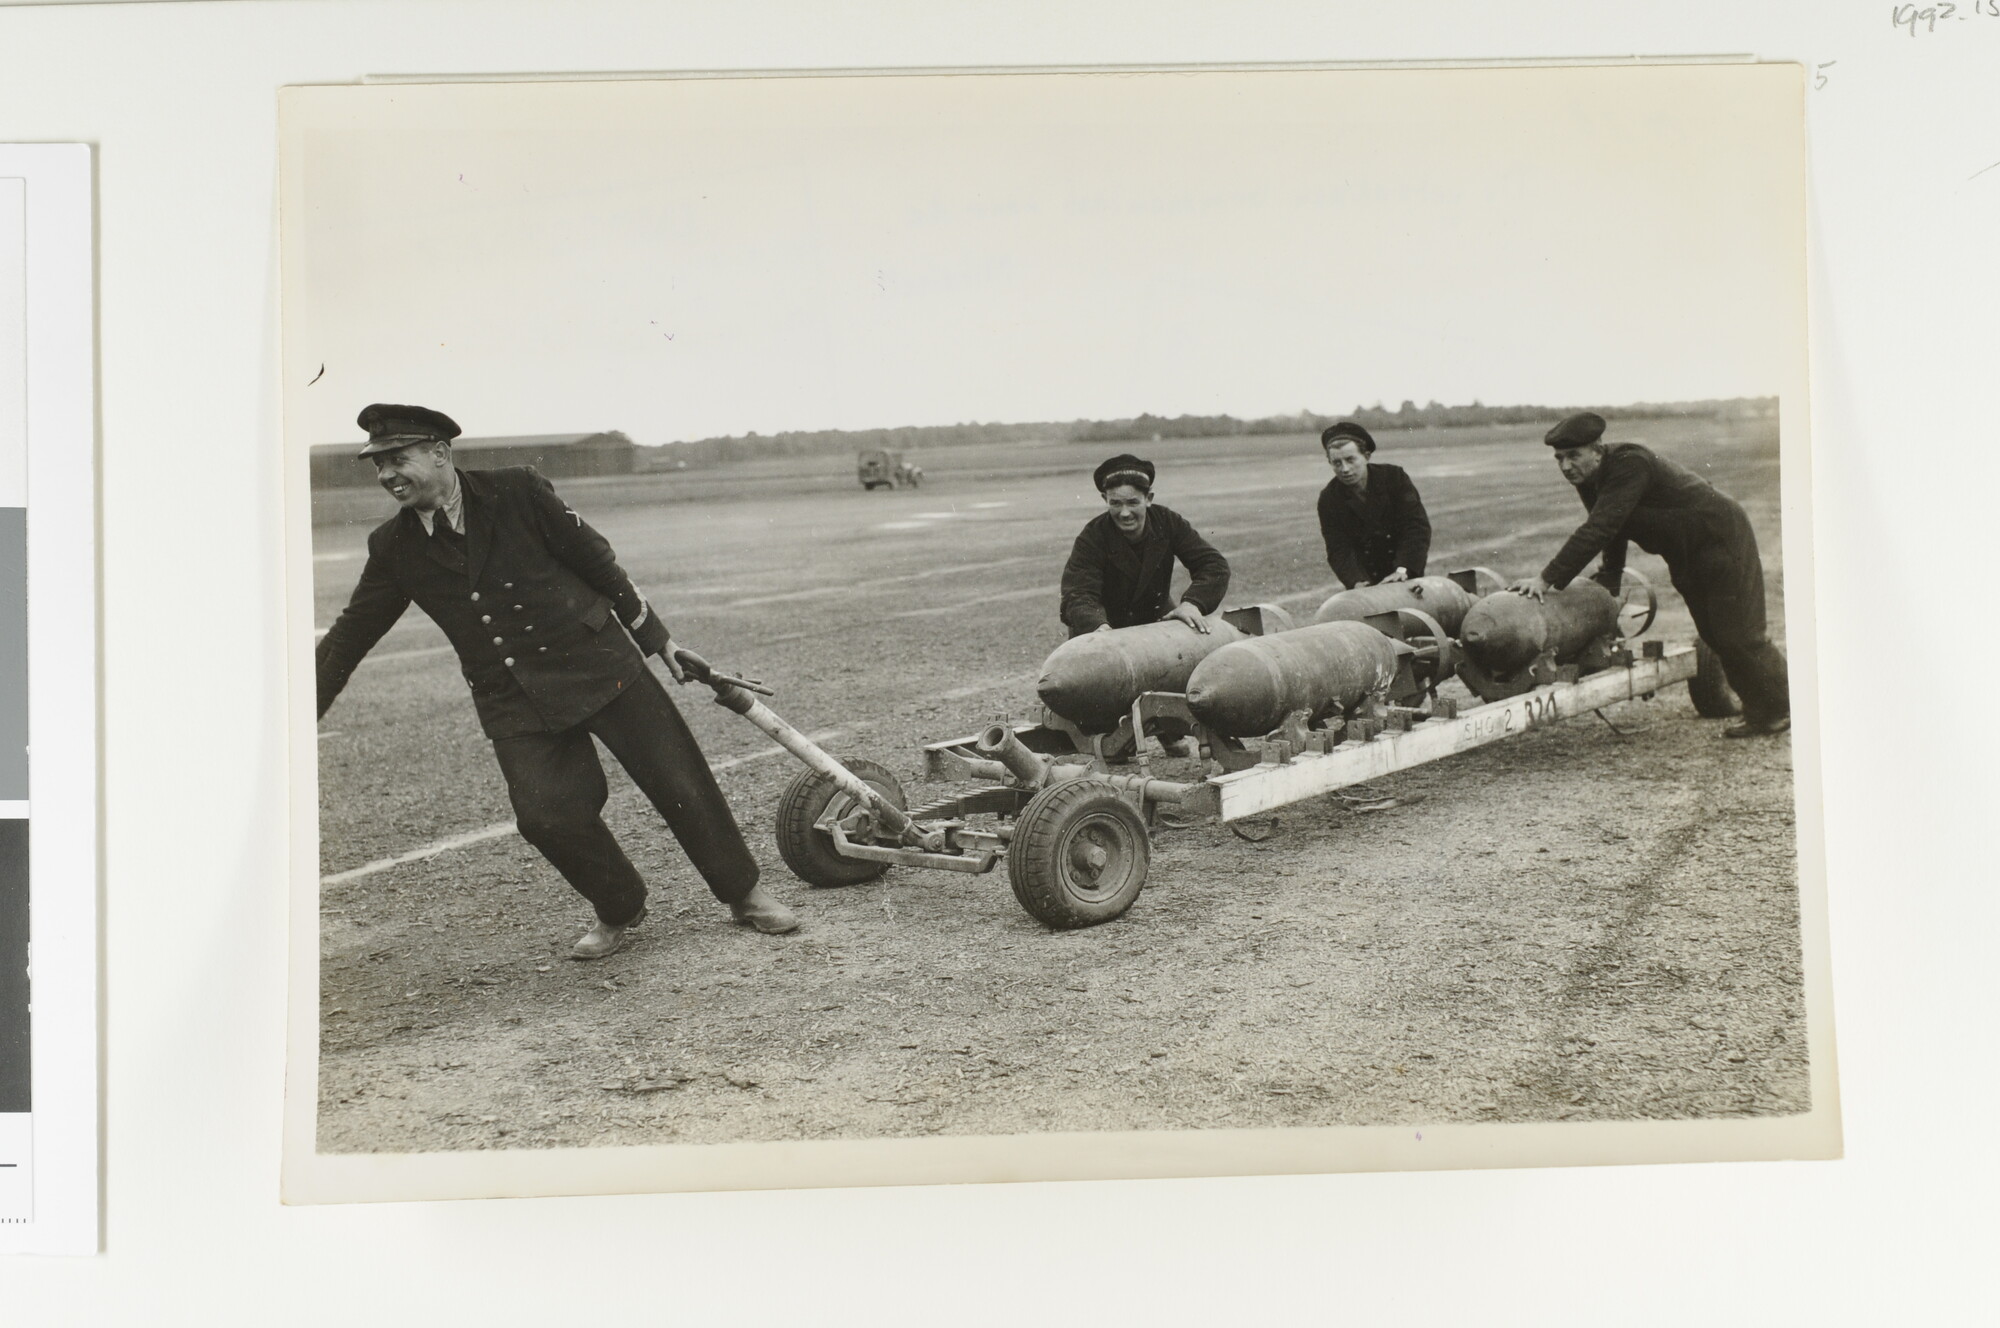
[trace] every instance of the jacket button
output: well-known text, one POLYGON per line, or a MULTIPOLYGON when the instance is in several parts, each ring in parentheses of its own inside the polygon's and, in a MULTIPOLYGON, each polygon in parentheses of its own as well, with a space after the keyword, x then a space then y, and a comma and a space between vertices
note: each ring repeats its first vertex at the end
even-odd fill
POLYGON ((523 611, 523 605, 517 604, 513 606, 514 611, 519 612, 523 611))
POLYGON ((504 589, 510 589, 514 588, 514 583, 510 582, 506 582, 502 584, 504 589))
POLYGON ((482 623, 489 624, 491 623, 492 619, 490 615, 482 615, 481 619, 482 623))
POLYGON ((516 661, 512 657, 508 657, 503 662, 505 666, 512 667, 516 661))
POLYGON ((537 648, 539 653, 546 653, 548 649, 546 646, 537 648))
POLYGON ((493 644, 498 645, 503 644, 503 638, 496 636, 493 640, 493 644))
POLYGON ((475 591, 471 593, 470 597, 472 601, 477 602, 480 598, 479 592, 475 591))
POLYGON ((535 629, 533 624, 528 624, 525 629, 527 632, 531 632, 535 629))

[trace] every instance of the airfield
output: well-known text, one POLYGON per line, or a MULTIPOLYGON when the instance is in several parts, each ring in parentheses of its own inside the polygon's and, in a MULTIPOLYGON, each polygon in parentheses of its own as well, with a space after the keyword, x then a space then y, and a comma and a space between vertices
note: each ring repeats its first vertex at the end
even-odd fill
MULTIPOLYGON (((698 686, 674 690, 778 896, 801 914, 801 931, 774 939, 734 926, 614 762, 606 818, 653 889, 650 917, 628 949, 599 964, 567 959, 589 909, 512 829, 505 789, 443 634, 415 609, 380 643, 320 725, 321 1149, 346 1152, 1222 1127, 1744 1117, 1808 1107, 1789 740, 1726 742, 1679 689, 1384 779, 1363 798, 1330 797, 1285 809, 1261 843, 1213 823, 1156 830, 1147 890, 1117 923, 1054 934, 1020 911, 1004 878, 902 869, 849 890, 810 890, 782 866, 771 834, 776 802, 797 764, 698 686)), ((1329 473, 1311 436, 963 447, 917 453, 922 489, 863 492, 846 453, 557 485, 608 540, 684 646, 777 688, 772 707, 835 754, 884 762, 922 800, 920 745, 1034 714, 1037 666, 1061 640, 1056 583, 1075 534, 1101 507, 1089 474, 1102 457, 1129 449, 1158 463, 1157 500, 1188 517, 1233 565, 1228 605, 1275 601, 1303 621, 1332 589, 1313 512, 1329 473)), ((1531 426, 1382 433, 1377 457, 1411 471, 1434 525, 1431 572, 1484 564, 1511 578, 1537 572, 1584 513, 1531 426)), ((1776 420, 1616 421, 1610 436, 1644 441, 1708 477, 1751 513, 1767 571, 1774 636, 1784 643, 1776 420)), ((366 533, 393 505, 370 488, 315 495, 315 627, 330 625, 361 571, 366 533)), ((1653 638, 1692 640, 1692 627, 1658 560, 1635 549, 1631 561, 1662 593, 1653 638)))

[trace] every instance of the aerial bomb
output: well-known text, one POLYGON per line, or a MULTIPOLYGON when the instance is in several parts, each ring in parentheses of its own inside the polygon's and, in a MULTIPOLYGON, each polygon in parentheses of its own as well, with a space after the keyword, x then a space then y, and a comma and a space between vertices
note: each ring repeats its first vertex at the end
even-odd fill
POLYGON ((1476 602, 1475 596, 1447 577, 1422 577, 1404 581, 1360 587, 1336 592, 1321 604, 1315 616, 1315 622, 1358 621, 1375 615, 1403 610, 1419 610, 1428 614, 1448 633, 1456 635, 1466 614, 1476 602))
POLYGON ((1580 581, 1560 590, 1550 590, 1542 600, 1511 593, 1494 594, 1478 601, 1464 616, 1459 635, 1466 657, 1483 672, 1501 680, 1516 674, 1547 654, 1558 664, 1573 662, 1594 644, 1619 634, 1620 601, 1596 582, 1580 581))
POLYGON ((1372 694, 1384 694, 1396 680, 1400 662, 1411 650, 1362 622, 1337 621, 1229 643, 1200 661, 1187 683, 1187 701, 1192 714, 1208 728, 1228 737, 1251 737, 1273 732, 1294 712, 1306 711, 1312 721, 1356 706, 1372 694))
POLYGON ((1204 618, 1209 629, 1206 635, 1177 620, 1168 620, 1082 635, 1060 644, 1045 660, 1036 688, 1046 708, 1089 733, 1112 731, 1144 691, 1183 692, 1196 666, 1217 649, 1245 639, 1245 634, 1218 614, 1204 618))

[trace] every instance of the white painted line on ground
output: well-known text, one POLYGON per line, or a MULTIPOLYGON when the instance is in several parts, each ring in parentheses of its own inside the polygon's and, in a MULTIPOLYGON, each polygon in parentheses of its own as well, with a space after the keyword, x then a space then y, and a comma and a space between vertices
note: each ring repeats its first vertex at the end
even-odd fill
MULTIPOLYGON (((414 631, 436 635, 442 635, 434 621, 421 612, 408 612, 391 627, 384 635, 384 640, 397 636, 404 636, 414 631)), ((318 640, 328 634, 331 625, 314 628, 314 639, 318 640)))
POLYGON ((321 876, 322 887, 343 883, 376 874, 405 864, 430 858, 451 850, 501 837, 515 831, 515 823, 510 820, 453 836, 394 857, 379 859, 347 871, 321 876))
POLYGON ((982 571, 1041 559, 1039 555, 1016 555, 989 561, 934 567, 915 572, 861 581, 835 583, 817 588, 781 592, 740 599, 720 607, 737 608, 809 599, 832 593, 855 592, 970 572, 982 571))
POLYGON ((1501 469, 1497 462, 1492 464, 1482 465, 1474 465, 1443 463, 1413 468, 1411 473, 1420 478, 1455 478, 1486 474, 1501 469))
MULTIPOLYGON (((886 578, 751 597, 701 609, 749 607, 814 598, 836 593, 849 593, 1045 559, 1024 555, 978 563, 940 567, 886 578)), ((982 604, 1019 600, 1046 593, 1054 597, 1059 593, 1051 587, 1037 586, 957 601, 951 604, 926 606, 883 615, 889 620, 928 616, 943 616, 982 604)), ((453 647, 448 644, 369 654, 357 667, 449 654, 453 647)), ((1231 548, 1228 555, 1237 560, 1302 543, 1308 537, 1295 535, 1279 540, 1231 548)), ((1263 601, 1282 604, 1330 595, 1338 585, 1326 585, 1263 601)), ((1219 527, 1218 534, 1224 536, 1266 530, 1285 523, 1271 523, 1250 527, 1219 527)), ((773 639, 774 644, 800 639, 812 633, 795 633, 773 639)), ((1491 505, 1491 499, 1465 504, 1465 509, 1491 505)), ((412 627, 431 626, 426 619, 397 625, 412 627)), ((1537 526, 1516 536, 1540 534, 1544 528, 1537 526)), ((1441 509, 1438 515, 1448 515, 1462 508, 1441 509)), ((1559 528, 1570 523, 1560 520, 1547 528, 1559 528)), ((316 629, 315 638, 324 637, 327 629, 316 629)))
POLYGON ((1047 586, 1037 586, 1028 588, 982 596, 960 601, 950 604, 912 609, 884 615, 888 619, 899 619, 923 616, 940 616, 958 612, 973 606, 982 604, 1016 600, 1046 595, 1053 599, 1057 596, 1047 586))
POLYGON ((363 659, 357 667, 406 659, 429 657, 452 653, 455 648, 448 643, 439 646, 373 653, 363 659))
POLYGON ((972 685, 949 690, 926 700, 942 700, 946 701, 961 700, 992 690, 1001 685, 1034 680, 1037 675, 1032 673, 1024 673, 1010 676, 999 681, 972 685))
POLYGON ((955 511, 945 511, 943 512, 925 512, 914 514, 917 519, 926 520, 946 520, 955 518, 960 514, 955 511))
MULTIPOLYGON (((396 856, 376 860, 342 872, 323 875, 320 882, 323 887, 360 879, 460 848, 503 837, 515 831, 514 821, 504 821, 449 837, 396 856)), ((1032 679, 1033 674, 1011 674, 985 682, 952 689, 926 697, 915 698, 912 704, 940 701, 963 700, 981 693, 1032 679)), ((751 752, 711 762, 711 770, 722 771, 783 754, 786 749, 774 745, 751 752)), ((811 740, 820 745, 850 734, 852 729, 837 727, 808 734, 811 740)), ((1003 598, 1019 598, 1025 595, 1042 593, 1041 587, 1028 591, 1011 593, 1003 598)))
POLYGON ((974 509, 991 509, 1007 507, 1012 504, 1008 501, 988 501, 971 504, 974 509))
POLYGON ((1281 605, 1297 601, 1302 601, 1310 603, 1323 600, 1342 588, 1341 583, 1336 582, 1281 596, 1267 602, 1281 605))
POLYGON ((879 523, 872 528, 879 530, 898 531, 926 529, 931 523, 927 521, 908 520, 879 523))
POLYGON ((1287 481, 1243 486, 1208 488, 1201 488, 1194 496, 1204 499, 1227 496, 1237 496, 1283 490, 1297 492, 1303 491, 1299 482, 1287 481))
MULTIPOLYGON (((711 770, 724 770, 784 753, 784 748, 773 746, 712 763, 711 770)), ((842 728, 833 728, 806 735, 816 744, 822 744, 847 735, 849 730, 842 728)))
MULTIPOLYGON (((503 837, 516 831, 515 822, 508 820, 451 836, 428 845, 391 857, 379 859, 345 871, 321 876, 321 887, 339 884, 377 874, 406 864, 431 858, 446 852, 503 837)), ((711 770, 720 771, 785 753, 785 748, 773 746, 711 763, 711 770)), ((848 730, 836 728, 808 735, 815 743, 823 743, 845 734, 848 730)))

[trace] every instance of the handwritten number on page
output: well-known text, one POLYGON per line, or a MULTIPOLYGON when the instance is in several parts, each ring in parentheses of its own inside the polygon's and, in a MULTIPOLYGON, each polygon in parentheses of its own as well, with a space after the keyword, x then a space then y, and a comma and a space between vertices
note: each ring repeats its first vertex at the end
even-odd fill
POLYGON ((1972 0, 1964 5, 1949 0, 1928 5, 1904 4, 1893 5, 1891 9, 1892 27, 1905 29, 1913 39, 1921 33, 1928 35, 1936 32, 1940 23, 1963 21, 1973 17, 2000 18, 2000 0, 1972 0))

